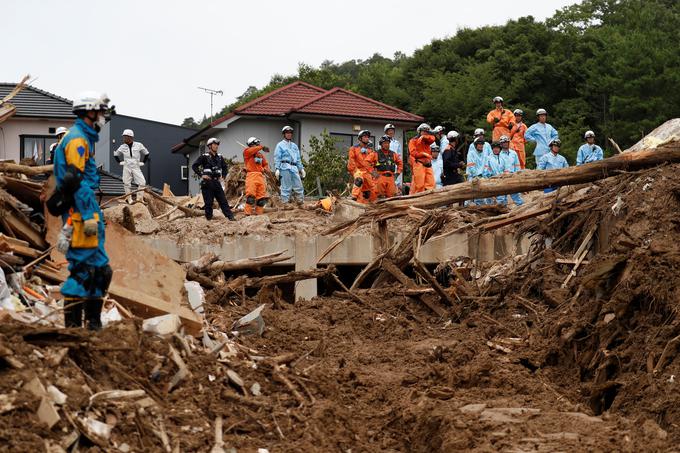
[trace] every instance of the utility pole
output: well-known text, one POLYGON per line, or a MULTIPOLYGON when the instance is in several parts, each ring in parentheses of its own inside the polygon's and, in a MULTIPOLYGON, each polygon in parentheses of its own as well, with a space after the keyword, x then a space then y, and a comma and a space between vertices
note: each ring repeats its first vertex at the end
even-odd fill
POLYGON ((210 120, 211 124, 213 120, 213 96, 219 94, 220 96, 224 95, 222 90, 216 90, 208 88, 200 87, 197 88, 200 89, 204 91, 209 94, 210 94, 210 111, 211 113, 210 120))

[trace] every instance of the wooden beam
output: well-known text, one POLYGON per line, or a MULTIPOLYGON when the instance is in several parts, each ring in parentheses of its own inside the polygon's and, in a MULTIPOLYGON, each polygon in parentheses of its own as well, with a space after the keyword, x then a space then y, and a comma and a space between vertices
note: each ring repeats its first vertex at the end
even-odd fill
POLYGON ((175 207, 189 217, 199 217, 204 215, 204 211, 189 208, 182 206, 177 203, 162 196, 157 194, 150 189, 146 187, 145 192, 158 200, 175 207))
POLYGON ((289 260, 291 256, 281 256, 286 252, 285 250, 279 252, 255 257, 229 261, 216 261, 209 265, 210 274, 213 275, 220 272, 231 272, 239 270, 246 270, 253 269, 257 270, 264 266, 270 265, 275 263, 289 260))
MULTIPOLYGON (((412 289, 418 289, 417 285, 407 276, 391 261, 385 258, 382 263, 383 269, 392 275, 407 288, 412 289)), ((415 297, 435 313, 441 317, 447 317, 448 313, 446 309, 431 301, 421 295, 415 297)))
POLYGON ((523 214, 508 217, 497 221, 484 224, 480 228, 483 232, 487 232, 529 219, 530 218, 537 217, 548 213, 552 210, 552 206, 548 206, 543 208, 523 213, 523 214))
POLYGON ((455 306, 456 302, 450 294, 448 294, 427 269, 424 264, 414 257, 412 261, 415 269, 433 288, 439 295, 442 301, 443 302, 452 307, 455 306))
POLYGON ((20 165, 18 164, 4 162, 0 162, 0 172, 7 173, 13 173, 24 174, 28 176, 34 176, 42 174, 47 174, 52 173, 53 169, 53 165, 33 166, 20 165))

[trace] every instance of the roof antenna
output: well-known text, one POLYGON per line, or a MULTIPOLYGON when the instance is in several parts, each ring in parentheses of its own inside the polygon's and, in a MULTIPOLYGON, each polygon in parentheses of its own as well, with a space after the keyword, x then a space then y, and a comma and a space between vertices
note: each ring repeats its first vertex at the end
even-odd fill
POLYGON ((216 90, 208 88, 200 87, 197 88, 200 89, 204 91, 209 94, 210 94, 210 111, 211 113, 210 120, 211 124, 213 120, 213 96, 219 94, 220 96, 224 95, 222 90, 216 90))

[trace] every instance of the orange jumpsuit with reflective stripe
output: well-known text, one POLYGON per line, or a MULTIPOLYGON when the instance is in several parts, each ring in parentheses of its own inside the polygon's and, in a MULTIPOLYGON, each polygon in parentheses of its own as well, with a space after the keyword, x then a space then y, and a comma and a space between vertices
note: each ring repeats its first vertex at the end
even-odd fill
POLYGON ((365 204, 374 201, 377 197, 375 181, 372 175, 375 169, 377 158, 375 151, 361 144, 349 148, 347 169, 356 182, 360 177, 362 181, 361 186, 353 185, 352 192, 352 197, 361 203, 365 204), (362 153, 362 148, 366 151, 362 153))
POLYGON ((493 141, 498 141, 502 135, 510 136, 510 124, 514 124, 515 120, 514 114, 509 109, 501 109, 503 110, 494 109, 487 114, 487 122, 492 125, 493 130, 492 133, 492 137, 493 141))
POLYGON ((412 182, 411 193, 418 193, 435 188, 435 180, 432 165, 432 157, 430 145, 436 141, 434 135, 429 134, 425 134, 409 140, 409 160, 412 170, 412 182))
POLYGON ((381 149, 376 152, 376 169, 379 175, 377 182, 377 195, 381 198, 387 198, 396 196, 397 190, 395 179, 395 173, 403 174, 403 162, 399 154, 388 149, 387 152, 381 149))
POLYGON ((260 214, 264 213, 264 207, 268 198, 267 189, 264 172, 269 169, 269 165, 262 151, 264 147, 260 145, 246 148, 243 153, 246 172, 245 193, 246 201, 244 211, 246 215, 256 214, 260 214))
POLYGON ((509 138, 510 138, 512 147, 517 153, 519 158, 520 164, 521 169, 525 169, 526 161, 525 149, 525 145, 526 141, 524 135, 528 127, 523 123, 515 124, 511 130, 509 138))

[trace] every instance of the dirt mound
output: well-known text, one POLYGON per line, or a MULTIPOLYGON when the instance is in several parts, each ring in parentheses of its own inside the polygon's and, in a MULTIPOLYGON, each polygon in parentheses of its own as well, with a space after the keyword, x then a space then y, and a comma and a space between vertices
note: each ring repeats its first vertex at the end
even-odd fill
POLYGON ((591 187, 581 203, 561 209, 559 204, 549 218, 526 225, 526 232, 533 235, 533 247, 528 257, 501 278, 504 297, 494 317, 502 322, 510 319, 503 306, 513 307, 529 320, 525 323, 530 329, 534 344, 528 360, 558 387, 558 391, 585 404, 596 414, 609 413, 622 414, 642 425, 647 419, 657 423, 676 443, 680 438, 680 430, 677 425, 680 403, 676 379, 680 374, 680 361, 677 357, 680 340, 680 288, 677 284, 677 270, 680 265, 679 222, 676 215, 680 207, 680 165, 669 165, 653 169, 608 179, 591 187), (579 254, 585 258, 588 249, 592 250, 577 275, 564 284, 579 254))

